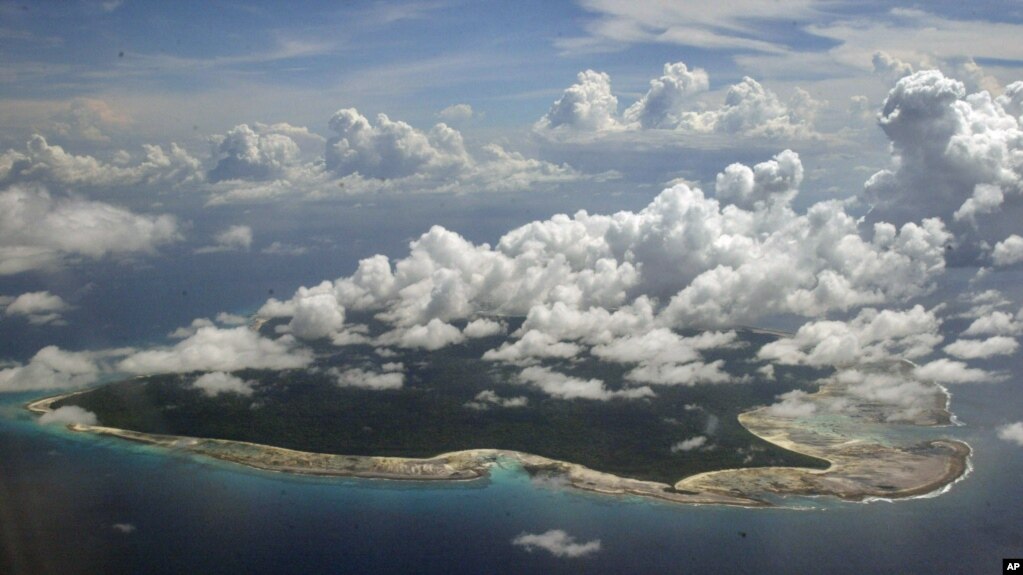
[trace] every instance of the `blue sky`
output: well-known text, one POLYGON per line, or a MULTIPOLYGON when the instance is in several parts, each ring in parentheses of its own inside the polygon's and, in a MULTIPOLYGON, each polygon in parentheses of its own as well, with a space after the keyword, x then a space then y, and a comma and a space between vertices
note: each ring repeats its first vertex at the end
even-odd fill
POLYGON ((40 381, 80 385, 117 370, 241 368, 251 345, 278 351, 282 366, 309 359, 303 342, 328 337, 337 345, 368 342, 352 311, 372 311, 392 329, 371 345, 435 349, 501 326, 464 327, 491 312, 534 317, 536 335, 512 334, 502 358, 601 346, 585 325, 619 325, 604 338, 626 346, 667 337, 665 328, 814 324, 803 350, 784 361, 847 362, 824 352, 859 340, 863 357, 889 354, 911 332, 930 376, 950 383, 1002 378, 983 361, 1015 352, 1023 326, 1020 295, 1004 288, 1023 263, 1023 43, 1023 10, 1014 2, 883 3, 803 0, 706 2, 583 0, 576 2, 420 2, 171 3, 123 1, 0 4, 0 320, 12 364, 0 364, 0 389, 40 381), (291 318, 273 342, 235 329, 234 313, 291 318), (939 332, 944 318, 981 322, 963 333, 939 332), (975 274, 967 287, 943 283, 950 267, 975 274), (880 309, 892 314, 886 328, 868 328, 880 309), (938 293, 948 306, 917 307, 938 293))

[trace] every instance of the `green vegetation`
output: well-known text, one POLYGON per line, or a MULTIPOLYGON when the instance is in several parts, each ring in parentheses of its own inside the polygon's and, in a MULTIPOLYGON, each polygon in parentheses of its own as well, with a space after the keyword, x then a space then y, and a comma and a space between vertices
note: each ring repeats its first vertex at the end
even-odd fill
MULTIPOLYGON (((482 448, 518 450, 572 462, 624 476, 672 483, 692 473, 728 468, 776 465, 793 465, 822 468, 828 465, 822 460, 790 452, 755 437, 739 424, 735 416, 755 406, 773 402, 776 395, 797 388, 813 390, 812 382, 822 374, 805 368, 777 369, 777 381, 757 380, 750 354, 771 337, 752 333, 740 334, 747 347, 707 353, 709 359, 723 358, 735 374, 751 376, 746 383, 687 386, 656 386, 653 400, 557 400, 515 380, 518 368, 481 361, 482 352, 499 344, 503 338, 488 338, 434 352, 409 352, 386 361, 402 361, 407 378, 402 390, 370 390, 339 387, 326 370, 333 366, 370 368, 383 362, 369 346, 320 347, 332 354, 318 359, 318 370, 273 371, 245 370, 234 374, 255 384, 252 397, 229 393, 209 398, 190 385, 200 374, 160 375, 113 383, 68 399, 56 405, 74 404, 95 412, 103 425, 145 432, 248 441, 307 451, 343 454, 424 457, 455 450, 482 448), (465 406, 481 391, 490 389, 502 397, 527 396, 527 407, 491 407, 482 411, 465 406), (672 452, 672 445, 700 434, 708 438, 703 448, 672 452)), ((549 363, 551 367, 578 377, 600 377, 611 389, 621 388, 626 367, 586 358, 576 363, 549 363)))

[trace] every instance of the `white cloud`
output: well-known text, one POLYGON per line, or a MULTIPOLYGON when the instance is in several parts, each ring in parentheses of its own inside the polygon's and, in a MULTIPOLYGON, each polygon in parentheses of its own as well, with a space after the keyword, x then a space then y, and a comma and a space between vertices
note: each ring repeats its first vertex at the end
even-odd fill
POLYGON ((343 370, 332 368, 327 373, 334 377, 338 385, 345 387, 353 387, 378 390, 398 389, 403 386, 405 377, 403 372, 404 366, 400 363, 386 363, 381 366, 381 371, 372 371, 355 368, 343 370))
POLYGON ((232 393, 247 396, 253 395, 253 382, 244 380, 231 374, 220 371, 205 373, 192 382, 192 386, 202 391, 205 396, 214 397, 226 393, 232 393))
POLYGON ((962 359, 969 359, 986 358, 998 355, 1010 355, 1016 352, 1019 346, 1016 340, 1010 337, 1002 336, 994 336, 984 340, 960 339, 944 347, 944 351, 950 355, 962 359))
POLYGON ((731 377, 722 369, 725 363, 721 360, 710 363, 704 363, 698 349, 726 346, 734 341, 735 333, 704 334, 694 338, 684 338, 665 328, 658 328, 640 335, 629 335, 592 348, 591 353, 604 361, 637 364, 625 377, 628 381, 664 385, 694 385, 704 383, 722 383, 731 381, 731 377))
POLYGON ((306 340, 313 340, 331 336, 340 332, 344 325, 345 315, 345 310, 329 290, 329 285, 322 284, 314 289, 301 288, 293 299, 293 308, 291 312, 291 320, 288 325, 291 331, 296 337, 306 340))
POLYGON ((1012 234, 1004 240, 997 243, 994 248, 992 254, 992 260, 996 266, 1009 266, 1023 261, 1023 238, 1016 234, 1012 234))
POLYGON ((803 178, 803 167, 798 154, 786 149, 771 160, 757 164, 752 169, 742 164, 736 163, 730 165, 717 176, 715 189, 717 198, 722 201, 734 204, 744 209, 751 209, 767 206, 773 203, 788 204, 796 195, 803 178))
POLYGON ((784 418, 801 418, 808 417, 816 413, 817 409, 817 404, 812 400, 808 399, 809 394, 801 390, 794 390, 777 396, 781 401, 775 403, 765 408, 766 413, 774 416, 784 418))
POLYGON ((551 107, 536 125, 536 129, 560 129, 586 131, 603 131, 621 128, 617 115, 618 100, 611 92, 610 77, 607 73, 586 70, 577 74, 577 83, 567 88, 559 99, 553 103, 551 107))
POLYGON ((707 437, 700 435, 673 444, 670 449, 672 453, 686 452, 701 448, 707 443, 707 437))
POLYGON ((202 247, 195 250, 195 253, 214 253, 230 251, 247 251, 251 246, 253 239, 253 233, 251 227, 244 225, 234 225, 215 235, 215 245, 202 247))
POLYGON ((463 103, 448 106, 436 114, 443 120, 450 122, 460 122, 468 120, 474 117, 475 113, 471 105, 463 103))
POLYGON ((44 424, 56 424, 64 426, 72 424, 97 425, 98 421, 96 414, 79 406, 68 405, 57 408, 40 416, 39 423, 44 424))
POLYGON ((468 323, 463 330, 463 334, 468 338, 472 339, 502 335, 507 332, 507 326, 504 322, 491 320, 486 318, 478 318, 468 323))
MULTIPOLYGON (((68 153, 61 146, 50 145, 42 135, 34 134, 28 142, 24 153, 11 149, 0 155, 0 184, 28 182, 39 182, 52 184, 56 186, 95 187, 118 187, 142 185, 178 185, 202 181, 201 164, 184 149, 173 143, 166 152, 161 146, 144 145, 145 159, 134 165, 117 165, 103 162, 95 157, 68 153)), ((130 154, 120 154, 130 159, 130 154)))
POLYGON ((997 434, 1000 439, 1023 446, 1023 422, 1016 422, 1010 424, 1004 425, 998 428, 997 434))
POLYGON ((120 371, 143 374, 156 373, 185 373, 195 371, 218 371, 231 372, 246 368, 285 370, 306 367, 312 360, 311 352, 298 347, 293 337, 286 335, 275 340, 267 339, 247 327, 223 328, 206 326, 198 328, 194 334, 171 347, 150 349, 132 354, 120 361, 117 366, 120 371))
POLYGON ((688 69, 684 62, 664 64, 663 75, 659 78, 651 80, 649 89, 641 98, 627 109, 623 115, 626 123, 637 124, 643 129, 656 128, 672 128, 678 126, 686 110, 685 106, 694 95, 709 90, 709 78, 707 72, 701 68, 688 69))
POLYGON ((938 332, 941 322, 933 311, 918 305, 906 311, 865 309, 852 319, 846 322, 825 320, 805 323, 792 337, 779 339, 764 345, 758 352, 758 358, 784 364, 802 364, 816 366, 848 366, 860 363, 896 358, 916 358, 930 354, 943 338, 938 332))
POLYGON ((32 270, 53 268, 79 257, 98 259, 109 256, 122 256, 153 253, 158 246, 179 240, 181 236, 176 220, 169 215, 153 216, 138 215, 127 210, 106 203, 91 201, 75 197, 54 197, 42 187, 17 185, 0 192, 0 276, 32 270))
POLYGON ((498 361, 521 365, 536 363, 540 360, 546 358, 558 358, 565 359, 574 357, 580 353, 582 348, 576 344, 558 341, 547 333, 534 330, 530 330, 513 342, 506 342, 496 349, 489 350, 481 357, 487 361, 498 361))
POLYGON ((974 320, 963 333, 964 336, 999 335, 1008 336, 1013 336, 1023 334, 1023 308, 1016 317, 1009 313, 1000 311, 992 311, 974 320))
POLYGON ((692 95, 707 90, 709 82, 706 72, 698 68, 691 71, 683 62, 665 64, 663 76, 651 80, 649 90, 620 116, 617 112, 618 99, 611 92, 610 78, 606 73, 587 70, 578 74, 577 83, 569 87, 533 128, 539 133, 554 136, 590 132, 613 132, 647 130, 673 130, 683 134, 708 134, 713 133, 761 138, 817 138, 812 125, 815 114, 821 104, 803 90, 797 89, 787 105, 773 92, 748 76, 729 87, 720 106, 705 110, 693 101, 692 95))
POLYGON ((550 396, 561 399, 584 399, 606 401, 617 398, 626 399, 635 399, 655 396, 654 392, 647 386, 611 391, 606 388, 603 381, 594 378, 587 380, 566 375, 541 366, 531 366, 524 369, 518 376, 520 381, 534 386, 550 396))
POLYGON ((96 382, 104 370, 97 360, 99 355, 88 352, 69 352, 52 345, 40 349, 27 364, 0 369, 0 392, 11 392, 42 389, 75 388, 86 386, 96 382))
POLYGON ((981 369, 968 367, 965 363, 944 358, 940 358, 920 366, 914 369, 914 375, 923 380, 941 383, 951 383, 955 384, 962 383, 995 382, 1006 379, 1003 374, 992 373, 981 369))
POLYGON ((132 124, 132 118, 122 109, 115 109, 107 102, 101 99, 91 98, 76 98, 51 118, 51 122, 47 129, 66 139, 93 142, 110 142, 109 132, 113 131, 120 132, 132 124))
MULTIPOLYGON (((900 80, 887 96, 879 122, 892 144, 894 167, 875 173, 865 185, 865 198, 874 205, 870 217, 898 223, 936 216, 953 224, 960 243, 970 248, 968 253, 977 252, 977 247, 1004 237, 1017 226, 1023 215, 1018 199, 1023 189, 1023 166, 1016 159, 1023 151, 1023 132, 1018 119, 1001 105, 1008 102, 983 91, 968 95, 964 83, 947 77, 936 69, 915 73, 900 80)), ((1003 245, 999 257, 1011 257, 1011 245, 1003 245)))
POLYGON ((465 407, 477 410, 486 410, 492 407, 516 408, 528 406, 528 398, 524 396, 507 397, 502 397, 492 390, 485 390, 478 393, 473 400, 465 403, 465 407))
POLYGON ((70 307, 62 298, 47 291, 22 293, 7 304, 4 313, 8 316, 24 316, 31 324, 40 325, 61 322, 61 312, 67 311, 70 307))
POLYGON ((466 336, 456 327, 439 319, 435 318, 423 325, 415 325, 407 327, 401 327, 393 331, 380 336, 379 342, 385 345, 395 345, 406 348, 421 348, 432 351, 454 344, 463 342, 466 336))
POLYGON ((337 135, 327 142, 326 167, 342 176, 357 173, 365 177, 383 179, 399 178, 417 174, 453 175, 467 169, 472 161, 465 148, 461 134, 442 123, 435 126, 427 133, 421 132, 404 122, 390 120, 386 114, 378 114, 375 126, 356 110, 351 108, 339 110, 330 120, 329 125, 337 135))
MULTIPOLYGON (((213 137, 212 161, 216 164, 207 174, 207 181, 214 183, 226 180, 271 180, 288 175, 289 171, 298 161, 300 154, 299 145, 288 135, 271 127, 257 124, 255 130, 244 123, 233 128, 224 135, 213 137)), ((295 129, 285 123, 282 127, 295 129)))
POLYGON ((539 534, 522 533, 512 540, 512 544, 523 548, 530 552, 537 548, 545 550, 557 557, 578 558, 598 552, 601 548, 601 543, 599 539, 577 544, 576 539, 562 530, 555 529, 539 534))

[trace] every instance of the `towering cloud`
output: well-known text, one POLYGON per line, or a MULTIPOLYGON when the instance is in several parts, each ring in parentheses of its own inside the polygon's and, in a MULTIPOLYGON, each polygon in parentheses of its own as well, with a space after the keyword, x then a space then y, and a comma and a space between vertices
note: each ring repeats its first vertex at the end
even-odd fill
POLYGON ((578 73, 577 82, 565 90, 562 96, 556 101, 537 124, 537 129, 562 129, 586 131, 600 131, 618 129, 620 125, 617 119, 618 99, 611 93, 610 76, 606 73, 588 70, 578 73))
MULTIPOLYGON (((968 95, 963 83, 945 76, 937 70, 927 70, 900 79, 886 98, 879 123, 893 144, 894 166, 873 175, 865 185, 866 198, 874 205, 870 220, 898 223, 917 221, 924 217, 938 217, 953 226, 961 244, 968 246, 967 255, 974 255, 983 246, 977 240, 993 244, 1016 231, 1023 215, 1023 164, 1019 160, 1023 147, 1023 133, 1019 121, 1017 95, 1023 88, 1020 83, 1008 86, 1005 96, 994 98, 986 90, 968 95)), ((996 256, 1002 263, 1011 258, 1010 240, 996 256)))

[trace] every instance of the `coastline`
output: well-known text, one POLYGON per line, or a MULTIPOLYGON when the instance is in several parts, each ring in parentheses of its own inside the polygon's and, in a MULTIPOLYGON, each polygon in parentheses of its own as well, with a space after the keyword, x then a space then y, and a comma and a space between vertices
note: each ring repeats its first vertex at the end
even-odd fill
MULTIPOLYGON (((474 449, 445 453, 427 458, 340 455, 306 452, 240 441, 152 434, 96 425, 69 424, 70 430, 108 436, 184 451, 265 471, 317 476, 412 481, 471 481, 487 477, 490 467, 500 460, 513 460, 529 472, 564 477, 569 485, 580 490, 610 495, 633 495, 686 504, 755 507, 775 506, 764 498, 769 495, 834 496, 845 501, 861 502, 925 497, 944 492, 969 472, 971 449, 967 443, 950 439, 934 439, 897 448, 846 436, 826 439, 814 436, 806 422, 771 417, 763 407, 739 415, 739 422, 753 434, 782 448, 830 461, 830 468, 822 470, 793 467, 760 467, 719 470, 686 477, 672 485, 617 476, 573 463, 517 451, 493 449, 474 449)), ((24 407, 38 415, 52 410, 53 403, 90 390, 80 390, 32 401, 24 407)), ((947 408, 948 392, 939 386, 941 411, 923 426, 934 427, 954 418, 947 408)), ((825 385, 808 397, 820 399, 836 395, 836 390, 825 385)))

